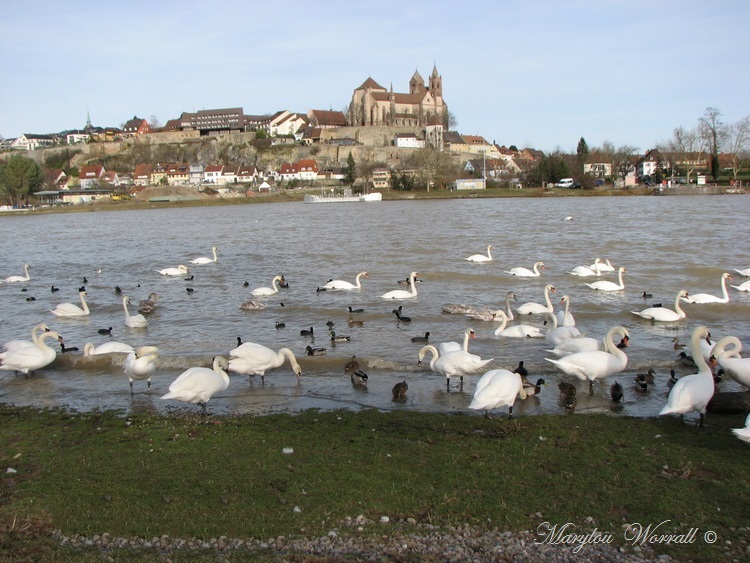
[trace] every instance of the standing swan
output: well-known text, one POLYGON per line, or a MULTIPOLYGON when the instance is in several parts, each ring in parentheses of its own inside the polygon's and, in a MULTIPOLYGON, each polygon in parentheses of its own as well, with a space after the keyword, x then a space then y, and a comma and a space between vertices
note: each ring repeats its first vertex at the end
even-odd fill
POLYGON ((521 277, 540 277, 539 268, 544 269, 544 263, 541 261, 536 261, 533 266, 533 270, 529 270, 528 268, 520 267, 516 267, 504 273, 521 277))
POLYGON ((693 332, 691 339, 691 352, 699 372, 679 378, 670 391, 666 405, 659 412, 659 416, 673 413, 682 415, 694 411, 700 412, 700 424, 702 428, 707 405, 713 396, 715 389, 713 376, 710 368, 703 357, 700 347, 700 340, 709 337, 708 327, 698 326, 693 332))
POLYGON ((675 311, 662 307, 650 307, 639 312, 631 311, 633 314, 652 321, 675 322, 685 318, 686 316, 685 312, 680 307, 680 302, 681 298, 689 296, 686 290, 681 290, 677 295, 675 301, 675 311))
POLYGON ((550 300, 549 293, 554 293, 555 289, 553 285, 549 284, 545 286, 544 294, 546 306, 533 302, 529 302, 522 305, 516 309, 519 315, 552 313, 554 310, 553 306, 550 300))
POLYGON ((173 399, 202 406, 202 415, 207 416, 207 402, 215 393, 226 390, 229 385, 229 377, 225 370, 228 364, 226 358, 217 355, 213 360, 213 369, 202 367, 192 367, 182 373, 169 387, 169 393, 163 395, 160 399, 173 399))
POLYGON ((586 283, 587 286, 592 289, 602 291, 619 291, 624 290, 625 287, 622 278, 622 274, 626 272, 626 267, 618 267, 618 284, 607 280, 599 280, 595 282, 591 283, 586 283))
POLYGON ((494 336, 520 338, 540 338, 544 337, 544 334, 540 328, 522 324, 516 325, 506 328, 507 322, 507 315, 502 311, 497 311, 496 318, 501 318, 501 324, 494 330, 494 336))
POLYGON ((321 287, 322 288, 328 290, 346 290, 361 289, 361 277, 368 277, 368 273, 365 271, 361 271, 363 272, 358 273, 355 279, 355 284, 342 280, 331 280, 321 287))
POLYGON ((6 352, 0 360, 0 370, 15 371, 19 371, 27 375, 32 372, 48 365, 55 360, 57 354, 55 350, 46 344, 46 339, 54 339, 56 343, 60 337, 58 333, 54 331, 49 331, 41 334, 34 345, 17 349, 11 352, 6 352))
POLYGON ((218 250, 216 246, 213 246, 212 249, 213 258, 205 257, 206 256, 196 258, 190 261, 190 263, 198 265, 203 265, 216 262, 218 261, 217 250, 218 250))
POLYGON ((287 348, 282 348, 275 352, 269 348, 259 344, 246 342, 230 351, 229 366, 229 370, 236 373, 251 375, 260 375, 263 384, 265 371, 279 367, 287 360, 288 360, 298 380, 301 375, 301 369, 293 352, 287 348))
POLYGON ((489 411, 507 405, 509 409, 508 419, 512 418, 512 408, 517 396, 524 400, 528 397, 524 388, 522 375, 503 369, 489 370, 479 379, 469 408, 475 410, 485 410, 485 416, 489 418, 489 411))
POLYGON ((124 364, 124 373, 128 376, 130 387, 131 398, 134 394, 133 385, 133 380, 140 380, 147 379, 147 390, 150 391, 151 383, 151 377, 155 369, 158 356, 158 348, 154 346, 142 346, 135 350, 129 352, 124 364))
POLYGON ((62 303, 57 305, 55 309, 50 310, 55 316, 62 317, 77 317, 88 316, 90 313, 85 297, 87 295, 85 291, 81 290, 79 294, 82 306, 80 307, 71 303, 62 303))
POLYGON ((465 259, 472 262, 489 262, 493 260, 491 255, 491 251, 494 247, 492 245, 488 245, 487 250, 487 255, 479 254, 473 254, 465 259))
POLYGON ((613 343, 613 339, 616 334, 622 337, 629 336, 628 330, 620 326, 616 326, 609 330, 605 338, 605 351, 588 351, 575 353, 559 359, 553 359, 545 358, 545 360, 553 364, 566 374, 575 376, 583 380, 588 380, 590 389, 593 387, 593 380, 621 372, 627 367, 628 359, 624 352, 613 343))
POLYGON ((45 332, 49 331, 48 327, 43 323, 36 324, 31 332, 31 340, 16 340, 5 342, 2 346, 4 352, 0 354, 0 361, 4 358, 6 354, 26 347, 38 345, 40 336, 45 332))
POLYGON ((283 281, 283 276, 278 276, 278 275, 273 278, 272 283, 272 287, 260 287, 252 290, 250 295, 257 296, 267 296, 275 294, 279 292, 279 288, 276 283, 283 281))
POLYGON ((407 299, 417 297, 417 291, 416 286, 415 279, 419 274, 416 272, 411 272, 409 277, 410 281, 410 291, 402 290, 393 290, 381 295, 381 298, 386 299, 407 299))
POLYGON ((23 282, 30 281, 30 276, 28 272, 30 265, 25 263, 24 268, 24 272, 25 272, 24 276, 16 275, 7 277, 4 281, 6 283, 23 282))
POLYGON ((464 375, 468 375, 473 373, 482 368, 494 359, 482 360, 479 356, 471 354, 462 350, 452 350, 443 355, 432 345, 426 345, 419 350, 418 357, 418 366, 421 366, 423 358, 428 352, 432 354, 432 358, 430 362, 430 369, 438 373, 446 376, 446 390, 450 389, 450 380, 451 376, 456 375, 460 376, 462 386, 464 375))
POLYGON ((733 336, 728 336, 719 340, 713 347, 710 353, 716 360, 720 368, 743 386, 750 388, 750 358, 742 358, 740 354, 742 347, 740 340, 733 336), (724 351, 728 345, 733 347, 729 350, 724 351))
POLYGON ((122 301, 125 314, 125 322, 126 326, 133 328, 144 328, 148 326, 148 322, 142 314, 130 315, 128 309, 128 304, 130 304, 130 298, 127 296, 123 296, 122 301))
POLYGON ((729 302, 729 298, 726 285, 727 280, 733 280, 732 276, 728 273, 723 273, 721 277, 722 297, 718 297, 707 293, 692 294, 683 298, 684 302, 697 304, 718 303, 725 304, 729 302))

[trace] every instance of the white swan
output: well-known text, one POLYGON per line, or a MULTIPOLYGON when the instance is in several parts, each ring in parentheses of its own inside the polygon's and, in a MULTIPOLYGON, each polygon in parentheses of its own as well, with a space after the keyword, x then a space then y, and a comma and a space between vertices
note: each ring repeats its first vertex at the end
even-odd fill
POLYGON ((750 443, 750 413, 745 420, 745 426, 742 428, 732 429, 732 433, 742 441, 750 443))
POLYGON ((547 313, 546 317, 552 325, 552 328, 548 329, 545 335, 546 340, 554 346, 557 346, 565 340, 581 336, 580 331, 574 326, 558 326, 557 317, 552 313, 547 313))
POLYGON ((564 295, 561 299, 560 304, 564 303, 565 306, 563 311, 557 311, 556 315, 557 317, 557 321, 559 326, 575 326, 575 320, 573 315, 569 311, 570 299, 568 295, 564 295))
POLYGON ((527 396, 521 375, 504 369, 489 370, 479 379, 471 402, 467 408, 475 410, 485 410, 488 417, 490 410, 505 406, 509 407, 508 419, 512 417, 512 408, 517 396, 524 400, 527 396))
POLYGON ((504 273, 520 277, 540 277, 539 268, 544 269, 544 264, 541 260, 534 263, 532 270, 522 267, 516 267, 504 273))
POLYGON ((216 246, 213 246, 212 249, 213 258, 205 257, 206 256, 196 258, 190 261, 190 263, 198 265, 203 265, 216 262, 218 261, 217 250, 218 250, 216 246))
POLYGON ((25 272, 24 276, 16 275, 5 278, 5 283, 23 282, 30 281, 30 276, 28 271, 31 265, 28 264, 24 264, 24 272, 25 272))
POLYGON ((616 271, 614 267, 611 263, 609 259, 602 261, 601 259, 597 258, 593 264, 588 267, 592 270, 596 268, 597 259, 599 263, 598 268, 601 272, 611 272, 616 271))
POLYGON ((700 426, 702 427, 707 404, 713 396, 715 389, 713 375, 700 350, 700 340, 705 338, 710 334, 705 326, 698 326, 693 332, 691 339, 691 352, 698 369, 697 373, 692 374, 681 377, 674 385, 670 391, 666 405, 660 410, 659 415, 671 414, 673 413, 682 415, 694 411, 700 412, 700 426))
POLYGON ((740 291, 750 291, 750 280, 746 281, 741 284, 737 286, 735 285, 731 285, 731 287, 736 289, 740 291))
POLYGON ((733 336, 728 336, 719 340, 712 348, 710 355, 715 357, 720 368, 743 386, 750 388, 750 358, 742 358, 740 354, 742 347, 740 340, 733 336), (729 345, 733 347, 729 350, 725 350, 729 345))
POLYGON ((184 265, 178 265, 180 266, 161 269, 156 271, 163 275, 168 276, 181 276, 186 274, 189 272, 189 268, 184 265))
POLYGON ((419 350, 418 355, 418 366, 421 366, 423 358, 427 353, 431 353, 430 369, 435 372, 446 376, 446 389, 449 389, 451 376, 459 376, 462 384, 464 375, 469 375, 479 370, 494 359, 482 360, 481 357, 461 350, 453 350, 441 355, 437 348, 431 345, 426 345, 419 350))
POLYGON ((605 350, 580 352, 569 355, 559 359, 544 358, 545 360, 553 364, 566 374, 571 375, 583 380, 588 380, 591 389, 594 380, 621 372, 627 367, 628 359, 624 352, 613 343, 614 335, 620 335, 621 337, 630 336, 626 328, 617 326, 610 329, 605 338, 605 350))
POLYGON ((123 296, 122 301, 125 314, 125 322, 126 326, 133 328, 144 328, 148 326, 148 322, 142 314, 130 315, 128 308, 128 304, 130 304, 130 298, 127 296, 123 296))
POLYGON ((586 283, 585 285, 592 289, 602 291, 619 291, 624 290, 625 287, 622 278, 622 274, 626 272, 626 267, 618 267, 618 284, 608 280, 599 280, 595 282, 591 283, 586 283))
POLYGON ((282 366, 286 359, 288 360, 298 380, 301 375, 301 369, 293 352, 287 348, 282 348, 275 352, 269 348, 259 344, 246 342, 230 351, 229 366, 229 370, 236 373, 251 375, 260 375, 263 383, 265 371, 282 366))
POLYGON ((492 245, 488 245, 487 250, 487 255, 479 254, 474 254, 466 258, 466 260, 474 262, 487 262, 492 261, 491 251, 494 247, 492 245))
POLYGON ((505 305, 505 309, 507 321, 511 321, 515 320, 515 318, 510 305, 511 300, 517 300, 516 294, 512 291, 508 291, 506 294, 505 305))
POLYGON ((743 269, 735 269, 736 272, 745 277, 750 277, 750 268, 747 268, 743 269))
POLYGON ((675 301, 675 311, 664 307, 651 307, 638 312, 632 311, 630 312, 643 318, 648 319, 653 321, 672 322, 678 321, 685 318, 686 316, 685 312, 680 307, 680 300, 688 295, 687 291, 681 290, 677 295, 675 301))
POLYGON ((80 317, 89 315, 90 311, 85 298, 87 294, 85 291, 79 291, 79 295, 81 302, 81 307, 71 303, 62 303, 57 305, 55 309, 50 310, 55 316, 62 317, 80 317))
POLYGON ((588 337, 580 336, 578 337, 566 339, 561 342, 553 349, 545 350, 546 352, 550 352, 558 357, 562 357, 579 352, 604 350, 604 345, 603 341, 588 337))
POLYGON ((440 355, 444 355, 452 351, 461 350, 468 353, 468 347, 470 339, 475 339, 476 335, 473 329, 467 328, 464 333, 463 344, 453 341, 443 342, 438 345, 438 350, 440 355))
POLYGON ((553 285, 547 284, 544 291, 546 305, 542 305, 534 302, 528 302, 515 309, 520 315, 531 314, 538 314, 551 313, 554 309, 549 297, 550 292, 554 293, 555 289, 553 285))
POLYGON ((699 304, 718 303, 725 304, 729 302, 729 298, 726 285, 727 280, 734 280, 729 273, 723 273, 721 277, 722 297, 718 297, 707 293, 691 294, 683 298, 683 302, 699 304))
POLYGON ((169 392, 161 397, 161 399, 172 399, 202 406, 202 415, 207 415, 207 403, 216 393, 226 390, 229 385, 229 377, 226 371, 228 363, 225 357, 217 356, 213 360, 212 369, 201 367, 192 367, 182 373, 169 387, 169 392))
POLYGON ((393 290, 381 295, 381 298, 386 299, 407 299, 417 297, 417 291, 416 286, 415 279, 419 274, 416 272, 411 272, 410 277, 409 275, 411 289, 409 291, 405 290, 393 290))
POLYGON ((501 322, 501 324, 495 329, 494 334, 495 336, 516 338, 540 338, 544 337, 544 334, 540 328, 522 324, 516 325, 506 328, 507 322, 507 316, 502 310, 497 315, 501 322))
POLYGON ((61 336, 55 331, 49 331, 41 334, 38 338, 38 342, 31 346, 19 348, 11 352, 6 352, 0 361, 0 369, 2 370, 22 372, 27 375, 31 372, 46 366, 54 361, 57 354, 55 350, 46 344, 46 339, 53 339, 57 342, 61 336))
POLYGON ((128 353, 124 363, 124 372, 128 377, 131 396, 134 394, 133 385, 133 380, 147 380, 147 390, 150 391, 151 383, 151 377, 155 370, 158 356, 158 348, 154 346, 143 346, 128 353))
POLYGON ((276 285, 283 280, 283 276, 276 275, 272 280, 271 287, 259 287, 251 291, 251 295, 256 296, 269 296, 275 294, 279 292, 279 287, 276 285))
POLYGON ((582 265, 576 266, 572 271, 568 272, 571 275, 582 277, 601 276, 602 272, 600 268, 601 260, 598 258, 596 258, 592 268, 588 266, 582 265))
POLYGON ((8 353, 19 349, 39 345, 39 336, 50 329, 43 323, 39 323, 32 328, 31 333, 31 340, 14 340, 6 342, 2 345, 4 352, 0 354, 0 360, 8 353))
POLYGON ((322 286, 320 287, 327 290, 346 290, 361 289, 361 277, 369 277, 367 271, 363 271, 358 273, 355 279, 355 283, 353 284, 350 282, 342 280, 331 280, 322 286))
POLYGON ((95 355, 99 355, 115 353, 128 353, 134 350, 132 346, 121 342, 111 341, 112 342, 107 342, 98 346, 91 342, 85 344, 83 353, 84 357, 95 355))

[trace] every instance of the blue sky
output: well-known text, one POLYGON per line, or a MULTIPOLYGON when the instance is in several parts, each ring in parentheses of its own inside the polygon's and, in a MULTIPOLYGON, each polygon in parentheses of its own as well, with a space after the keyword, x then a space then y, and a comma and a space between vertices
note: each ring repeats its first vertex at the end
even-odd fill
POLYGON ((433 1, 212 1, 24 1, 1 0, 0 5, 0 77, 0 136, 14 137, 24 133, 48 133, 85 126, 87 110, 95 126, 119 126, 135 115, 149 119, 153 114, 163 123, 185 111, 242 106, 246 114, 265 114, 279 110, 342 109, 350 102, 352 91, 370 76, 383 86, 404 93, 415 70, 427 78, 435 64, 443 79, 444 97, 462 133, 480 135, 499 144, 574 152, 580 136, 593 148, 607 141, 644 150, 671 137, 674 127, 693 128, 708 106, 719 108, 726 124, 750 114, 750 2, 744 0, 514 1, 453 2, 433 1))

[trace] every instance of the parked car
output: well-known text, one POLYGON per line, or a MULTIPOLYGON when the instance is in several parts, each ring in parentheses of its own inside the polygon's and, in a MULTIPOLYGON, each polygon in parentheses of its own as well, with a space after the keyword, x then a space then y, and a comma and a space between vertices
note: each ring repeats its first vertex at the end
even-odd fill
POLYGON ((570 186, 570 189, 581 189, 582 187, 581 183, 575 182, 570 186))
POLYGON ((563 188, 567 189, 572 188, 575 182, 574 182, 573 178, 562 178, 555 186, 559 188, 563 188))

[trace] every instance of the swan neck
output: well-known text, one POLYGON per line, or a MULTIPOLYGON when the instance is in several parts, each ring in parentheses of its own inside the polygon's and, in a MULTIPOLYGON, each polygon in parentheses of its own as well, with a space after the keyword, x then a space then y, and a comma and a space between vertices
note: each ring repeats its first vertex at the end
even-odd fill
POLYGON ((705 359, 704 359, 700 344, 700 341, 703 337, 697 329, 691 337, 691 353, 694 361, 700 373, 705 373, 710 376, 711 375, 711 371, 705 359))

